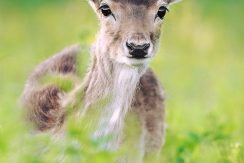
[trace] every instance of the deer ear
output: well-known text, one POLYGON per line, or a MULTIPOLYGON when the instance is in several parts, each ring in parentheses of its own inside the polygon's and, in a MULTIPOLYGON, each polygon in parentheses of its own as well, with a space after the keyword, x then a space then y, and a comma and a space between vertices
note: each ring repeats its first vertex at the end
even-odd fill
POLYGON ((88 0, 88 1, 92 8, 96 11, 99 7, 99 0, 88 0))
POLYGON ((168 0, 168 4, 170 5, 180 2, 182 0, 168 0))

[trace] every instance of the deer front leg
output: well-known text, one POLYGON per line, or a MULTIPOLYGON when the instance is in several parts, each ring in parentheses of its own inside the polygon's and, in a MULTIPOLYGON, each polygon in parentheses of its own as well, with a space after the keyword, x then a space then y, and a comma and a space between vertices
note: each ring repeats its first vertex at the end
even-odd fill
MULTIPOLYGON (((136 116, 133 116, 133 118, 127 118, 127 126, 129 126, 126 131, 127 139, 127 145, 129 144, 128 148, 126 149, 132 151, 132 152, 129 153, 133 156, 137 156, 137 160, 136 162, 152 163, 157 163, 159 158, 160 152, 164 143, 165 129, 164 115, 163 104, 161 100, 160 101, 159 105, 153 107, 150 105, 141 105, 141 107, 134 108, 132 109, 136 112, 132 112, 132 116, 135 113, 136 116), (139 153, 133 153, 133 151, 136 151, 139 153)), ((132 117, 131 114, 130 117, 132 117)))
POLYGON ((144 140, 144 152, 145 150, 144 158, 145 162, 156 162, 164 141, 164 130, 165 126, 164 119, 164 96, 163 91, 159 83, 159 82, 153 72, 150 69, 141 77, 139 85, 140 86, 135 95, 133 106, 133 110, 137 113, 138 117, 140 117, 143 134, 144 140))
POLYGON ((144 145, 145 151, 144 158, 144 162, 157 162, 159 157, 160 152, 164 142, 165 128, 165 124, 163 120, 163 109, 162 111, 159 107, 158 109, 146 111, 145 117, 143 118, 144 124, 144 145))

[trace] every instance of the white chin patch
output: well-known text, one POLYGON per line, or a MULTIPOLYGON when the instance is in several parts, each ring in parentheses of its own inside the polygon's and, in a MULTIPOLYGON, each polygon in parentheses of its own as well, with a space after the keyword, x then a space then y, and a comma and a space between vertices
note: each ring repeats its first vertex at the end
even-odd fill
POLYGON ((122 57, 116 60, 119 62, 130 66, 144 66, 148 65, 151 59, 151 58, 140 59, 130 58, 123 56, 125 57, 122 57))

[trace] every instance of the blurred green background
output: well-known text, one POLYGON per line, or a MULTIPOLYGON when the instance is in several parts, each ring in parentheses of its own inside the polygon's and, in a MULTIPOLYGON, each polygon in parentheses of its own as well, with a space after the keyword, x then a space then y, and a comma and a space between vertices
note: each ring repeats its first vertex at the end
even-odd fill
MULTIPOLYGON (((163 84, 167 95, 167 121, 168 125, 166 142, 161 154, 161 161, 167 163, 199 162, 224 163, 231 163, 244 162, 244 58, 243 54, 244 48, 244 25, 243 21, 244 13, 244 1, 238 0, 185 0, 172 7, 165 21, 160 49, 152 64, 154 70, 163 84)), ((20 109, 18 109, 18 100, 24 85, 24 82, 33 68, 39 63, 56 52, 71 44, 79 42, 83 45, 89 45, 94 41, 96 32, 99 28, 97 19, 86 0, 1 0, 0 5, 0 136, 0 162, 52 162, 55 156, 54 152, 63 151, 70 158, 69 162, 103 162, 114 159, 112 155, 96 148, 96 142, 89 142, 87 148, 82 150, 72 143, 78 129, 70 127, 71 134, 70 139, 65 147, 56 145, 49 154, 34 152, 47 144, 53 144, 51 140, 45 137, 32 138, 27 134, 28 130, 22 122, 20 109)), ((86 55, 85 63, 88 64, 88 55, 86 55)))

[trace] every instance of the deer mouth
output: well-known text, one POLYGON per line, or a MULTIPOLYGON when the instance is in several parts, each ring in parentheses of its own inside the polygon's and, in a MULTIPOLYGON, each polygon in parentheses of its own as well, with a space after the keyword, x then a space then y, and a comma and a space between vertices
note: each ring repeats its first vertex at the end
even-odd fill
POLYGON ((137 55, 139 56, 128 56, 128 58, 132 59, 136 59, 141 60, 149 58, 150 57, 143 56, 137 55))

